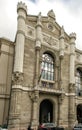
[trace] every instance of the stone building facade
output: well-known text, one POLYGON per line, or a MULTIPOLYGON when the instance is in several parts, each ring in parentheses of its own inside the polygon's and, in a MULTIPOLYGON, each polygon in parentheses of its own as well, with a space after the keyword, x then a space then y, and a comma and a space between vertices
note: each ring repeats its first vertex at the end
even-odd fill
POLYGON ((75 46, 76 34, 72 33, 69 35, 65 32, 63 26, 61 28, 56 21, 56 17, 53 11, 54 10, 50 10, 46 16, 41 16, 41 13, 38 14, 38 16, 29 15, 27 11, 27 7, 23 2, 19 2, 17 6, 17 11, 18 15, 17 22, 17 28, 16 37, 14 42, 4 38, 0 38, 0 96, 0 124, 2 125, 6 124, 9 130, 13 130, 26 129, 30 124, 32 128, 37 128, 40 123, 47 122, 55 122, 58 126, 62 126, 66 128, 72 128, 77 119, 78 122, 82 122, 82 51, 78 50, 75 46))

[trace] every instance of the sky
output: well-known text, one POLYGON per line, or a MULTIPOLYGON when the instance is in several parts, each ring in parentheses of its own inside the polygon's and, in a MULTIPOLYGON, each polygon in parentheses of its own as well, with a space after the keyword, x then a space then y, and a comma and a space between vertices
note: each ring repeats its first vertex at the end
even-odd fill
POLYGON ((82 31, 82 0, 0 0, 0 37, 5 37, 11 40, 12 41, 16 40, 15 39, 16 32, 17 28, 17 3, 21 1, 25 3, 27 6, 27 13, 33 15, 38 15, 40 11, 43 16, 47 16, 48 11, 52 9, 53 9, 54 12, 56 17, 56 21, 60 26, 64 26, 64 28, 65 32, 69 35, 70 33, 75 32, 76 34, 76 48, 82 50, 82 37, 81 39, 82 31))

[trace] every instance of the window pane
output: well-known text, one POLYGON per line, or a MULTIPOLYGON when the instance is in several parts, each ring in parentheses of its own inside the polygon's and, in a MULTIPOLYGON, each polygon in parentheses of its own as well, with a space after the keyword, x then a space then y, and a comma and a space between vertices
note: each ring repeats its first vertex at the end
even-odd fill
POLYGON ((50 80, 50 72, 48 72, 48 80, 50 80))
POLYGON ((42 78, 48 80, 54 80, 53 76, 54 74, 54 61, 53 57, 49 54, 43 54, 42 57, 42 62, 41 71, 43 71, 42 74, 42 78))

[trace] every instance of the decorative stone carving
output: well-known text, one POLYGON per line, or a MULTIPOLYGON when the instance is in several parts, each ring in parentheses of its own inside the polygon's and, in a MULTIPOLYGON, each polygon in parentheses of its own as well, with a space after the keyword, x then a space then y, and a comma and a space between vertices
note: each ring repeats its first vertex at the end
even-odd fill
POLYGON ((19 1, 17 7, 17 11, 20 9, 22 9, 26 11, 27 13, 27 7, 24 2, 23 4, 21 0, 20 2, 19 1))
POLYGON ((48 12, 47 16, 48 14, 48 17, 55 19, 55 14, 53 10, 52 9, 48 12))
POLYGON ((70 92, 74 92, 75 90, 75 84, 71 83, 69 85, 69 90, 70 92))
POLYGON ((54 32, 56 30, 54 25, 50 22, 47 24, 47 28, 50 29, 48 30, 54 32))
POLYGON ((76 53, 76 59, 79 60, 80 60, 80 54, 78 53, 76 53))
POLYGON ((70 52, 69 44, 67 43, 65 43, 65 50, 66 52, 70 52))
POLYGON ((38 15, 37 24, 38 25, 42 26, 41 21, 41 11, 38 15))
POLYGON ((43 35, 43 42, 50 44, 49 45, 58 47, 59 45, 58 40, 53 38, 53 37, 48 36, 44 34, 43 35))
POLYGON ((49 23, 48 25, 48 29, 52 31, 53 31, 53 27, 52 24, 49 23))
POLYGON ((23 73, 18 72, 14 72, 12 76, 12 83, 15 84, 19 85, 20 84, 21 85, 23 81, 23 73))
POLYGON ((60 38, 64 38, 64 27, 62 25, 61 29, 61 33, 60 38))
POLYGON ((39 97, 39 95, 38 91, 32 91, 30 92, 29 93, 29 97, 30 97, 32 101, 37 102, 39 97))
POLYGON ((74 32, 73 31, 70 35, 71 40, 73 37, 76 41, 76 33, 74 32))
POLYGON ((63 92, 59 97, 59 103, 61 104, 64 99, 65 95, 63 92))
POLYGON ((35 32, 34 28, 33 28, 29 26, 27 26, 27 35, 34 38, 35 36, 35 32))

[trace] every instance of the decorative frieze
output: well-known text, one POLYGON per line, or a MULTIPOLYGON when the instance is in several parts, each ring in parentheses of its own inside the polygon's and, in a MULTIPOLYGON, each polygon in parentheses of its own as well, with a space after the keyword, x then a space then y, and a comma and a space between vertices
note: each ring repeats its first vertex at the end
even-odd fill
POLYGON ((59 40, 48 35, 44 34, 43 35, 43 42, 49 44, 47 45, 53 46, 57 48, 59 48, 59 40))
POLYGON ((23 74, 24 73, 14 72, 12 76, 12 82, 14 86, 15 84, 18 85, 22 85, 23 79, 23 74))

